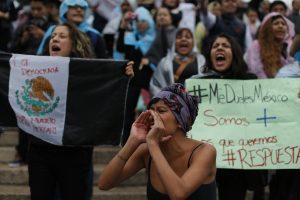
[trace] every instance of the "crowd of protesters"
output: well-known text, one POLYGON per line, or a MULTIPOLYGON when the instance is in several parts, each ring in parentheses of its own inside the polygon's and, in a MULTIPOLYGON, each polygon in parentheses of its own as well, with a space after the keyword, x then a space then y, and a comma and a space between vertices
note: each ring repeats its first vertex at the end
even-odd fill
MULTIPOLYGON (((122 140, 124 146, 130 134, 131 126, 135 119, 139 110, 137 106, 139 102, 147 104, 150 96, 155 95, 164 87, 176 83, 184 83, 185 79, 195 75, 199 77, 239 79, 260 79, 282 77, 299 77, 300 0, 292 0, 289 6, 286 1, 274 0, 255 0, 249 1, 237 0, 91 0, 1 0, 0 4, 0 52, 34 55, 47 55, 49 40, 53 40, 53 32, 59 24, 66 23, 81 32, 89 40, 90 50, 89 54, 97 58, 127 59, 134 62, 133 69, 135 75, 130 83, 126 108, 126 116, 122 140)), ((254 171, 232 170, 219 169, 217 173, 216 180, 219 191, 219 200, 245 200, 246 189, 254 191, 253 199, 258 200, 266 199, 264 189, 270 182, 270 200, 300 200, 299 170, 254 171)), ((16 160, 10 163, 11 167, 28 162, 28 135, 19 129, 19 143, 17 147, 16 160)), ((92 195, 81 195, 89 199, 92 195)))

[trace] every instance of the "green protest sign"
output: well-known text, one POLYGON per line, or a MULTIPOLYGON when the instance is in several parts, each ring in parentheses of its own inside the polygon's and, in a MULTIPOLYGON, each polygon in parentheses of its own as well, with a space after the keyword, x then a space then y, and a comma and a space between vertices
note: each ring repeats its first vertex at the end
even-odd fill
POLYGON ((196 79, 188 79, 186 82, 186 87, 190 94, 198 96, 201 98, 198 115, 192 130, 188 133, 190 137, 199 140, 206 141, 212 144, 216 147, 218 153, 217 158, 217 167, 222 168, 253 169, 300 169, 300 100, 298 97, 300 86, 300 79, 287 79, 236 80, 196 79))

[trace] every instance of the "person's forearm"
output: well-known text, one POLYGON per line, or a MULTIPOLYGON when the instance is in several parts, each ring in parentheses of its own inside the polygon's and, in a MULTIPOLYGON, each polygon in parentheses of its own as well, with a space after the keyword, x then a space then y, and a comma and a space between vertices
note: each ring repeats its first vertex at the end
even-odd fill
POLYGON ((125 35, 125 29, 121 29, 120 27, 119 32, 119 36, 118 34, 116 49, 120 52, 125 52, 124 35, 125 37, 124 33, 125 35))
POLYGON ((122 173, 127 162, 131 156, 135 151, 139 145, 139 143, 133 139, 129 138, 126 144, 125 145, 115 156, 109 163, 102 172, 99 179, 98 185, 100 190, 107 190, 117 185, 125 178, 122 173))
POLYGON ((153 161, 157 167, 158 172, 159 176, 160 177, 163 184, 167 191, 167 193, 172 200, 179 199, 185 199, 186 195, 184 191, 184 185, 182 181, 178 175, 172 169, 164 156, 161 151, 159 144, 150 142, 147 142, 148 144, 149 151, 153 161))
POLYGON ((217 18, 217 17, 210 12, 207 12, 207 15, 200 14, 201 21, 202 21, 206 29, 209 30, 215 25, 217 18))

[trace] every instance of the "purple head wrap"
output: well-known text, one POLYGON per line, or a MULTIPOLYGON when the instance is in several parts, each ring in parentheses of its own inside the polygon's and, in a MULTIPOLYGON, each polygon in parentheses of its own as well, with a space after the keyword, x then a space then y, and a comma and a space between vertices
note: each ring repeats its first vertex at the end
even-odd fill
POLYGON ((168 106, 174 115, 177 121, 181 126, 183 130, 185 133, 191 130, 193 124, 195 120, 198 113, 198 108, 199 98, 195 96, 193 96, 187 93, 183 85, 178 83, 176 83, 162 89, 158 94, 153 97, 148 106, 148 108, 154 103, 158 101, 159 100, 163 100, 168 106))

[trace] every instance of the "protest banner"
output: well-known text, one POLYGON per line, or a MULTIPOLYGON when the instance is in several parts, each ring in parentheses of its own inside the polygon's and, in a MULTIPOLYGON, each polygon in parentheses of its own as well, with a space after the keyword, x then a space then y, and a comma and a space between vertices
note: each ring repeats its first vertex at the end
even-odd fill
POLYGON ((189 133, 189 137, 213 144, 217 150, 217 167, 222 168, 251 169, 300 169, 300 100, 298 97, 300 86, 300 79, 292 78, 281 79, 240 80, 200 79, 187 79, 186 86, 189 93, 200 97, 199 110, 197 118, 193 127, 189 133))
POLYGON ((124 122, 126 97, 129 78, 125 74, 126 61, 120 61, 93 59, 85 59, 61 57, 43 56, 35 56, 16 54, 0 54, 0 126, 17 126, 26 132, 36 137, 53 144, 60 145, 88 145, 109 144, 116 145, 120 143, 120 139, 124 122))

